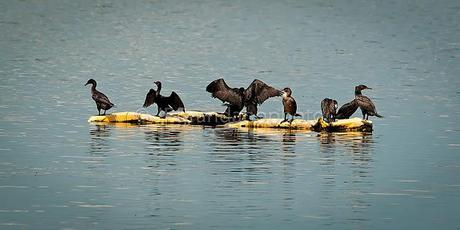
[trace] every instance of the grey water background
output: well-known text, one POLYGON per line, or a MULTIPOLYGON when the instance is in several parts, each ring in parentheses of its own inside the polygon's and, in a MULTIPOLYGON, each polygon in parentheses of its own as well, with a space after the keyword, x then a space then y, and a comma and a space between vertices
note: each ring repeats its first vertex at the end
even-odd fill
MULTIPOLYGON (((206 0, 172 1, 89 1, 7 0, 0 3, 0 228, 5 229, 429 229, 460 229, 460 144, 459 110, 460 1, 257 1, 212 1, 206 0), (155 79, 163 81, 165 95, 174 90, 182 97, 188 110, 224 111, 220 101, 211 98, 204 88, 210 81, 223 76, 231 87, 247 86, 255 77, 279 88, 291 86, 299 108, 310 120, 318 115, 320 101, 326 97, 336 98, 340 105, 353 99, 353 86, 364 83, 375 89, 364 93, 373 99, 384 119, 373 118, 375 131, 371 134, 327 134, 266 130, 235 130, 220 127, 97 125, 87 123, 87 118, 97 112, 88 88, 82 85, 91 77, 97 80, 100 88, 118 107, 110 111, 138 111, 155 79)), ((280 98, 265 102, 259 110, 264 113, 282 112, 280 98)))

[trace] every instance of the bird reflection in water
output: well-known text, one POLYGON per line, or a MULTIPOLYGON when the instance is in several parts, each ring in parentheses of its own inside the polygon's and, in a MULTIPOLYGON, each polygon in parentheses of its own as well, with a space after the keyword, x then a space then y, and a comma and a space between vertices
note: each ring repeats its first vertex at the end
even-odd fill
POLYGON ((348 205, 353 212, 351 216, 347 217, 346 221, 360 222, 364 223, 368 221, 366 211, 372 203, 363 195, 370 192, 373 186, 372 175, 372 153, 375 143, 371 133, 355 132, 347 133, 321 133, 317 136, 319 143, 321 159, 320 162, 322 182, 321 191, 321 198, 325 206, 333 206, 337 205, 335 202, 337 196, 344 196, 351 201, 348 205), (336 194, 338 190, 342 194, 336 194))
POLYGON ((349 132, 345 133, 320 133, 317 135, 320 145, 320 149, 321 153, 334 153, 338 148, 342 148, 347 153, 352 155, 361 154, 370 154, 373 148, 374 142, 373 138, 372 133, 360 132, 349 132))
POLYGON ((213 164, 220 164, 221 166, 212 168, 217 170, 216 174, 229 174, 238 178, 232 178, 233 181, 238 181, 242 183, 264 183, 265 177, 267 173, 272 173, 272 165, 275 155, 269 149, 273 150, 276 140, 266 135, 255 132, 250 129, 215 129, 213 137, 215 138, 210 144, 211 149, 209 162, 213 164))
POLYGON ((225 152, 232 149, 240 151, 240 153, 245 152, 250 154, 254 154, 258 153, 263 146, 259 145, 258 143, 269 141, 267 137, 256 133, 249 129, 236 129, 230 128, 228 129, 215 129, 214 131, 215 141, 212 142, 211 145, 216 152, 225 152))
POLYGON ((282 134, 282 149, 285 154, 289 154, 285 156, 290 156, 293 154, 295 154, 296 133, 291 131, 292 130, 287 130, 286 132, 282 134))
POLYGON ((110 151, 109 146, 108 139, 110 138, 111 134, 111 128, 109 125, 103 124, 97 124, 93 126, 92 127, 89 132, 91 138, 90 147, 90 154, 104 154, 110 151))
POLYGON ((281 157, 281 163, 283 190, 281 195, 282 197, 282 205, 286 210, 290 210, 294 205, 297 201, 295 199, 295 192, 294 194, 296 183, 295 185, 296 171, 296 158, 297 154, 296 151, 296 147, 297 135, 295 131, 291 130, 285 130, 282 134, 282 139, 281 148, 282 152, 281 157))
POLYGON ((177 154, 184 149, 183 136, 183 131, 186 130, 191 129, 190 127, 178 125, 150 125, 142 127, 144 128, 145 141, 147 142, 146 148, 146 152, 148 155, 146 166, 157 169, 161 168, 167 170, 177 170, 177 166, 176 159, 177 154), (166 169, 167 166, 170 169, 166 169))
POLYGON ((150 149, 150 155, 155 154, 172 154, 183 149, 182 132, 186 127, 180 126, 151 125, 149 126, 145 126, 144 135, 145 133, 145 139, 149 144, 148 148, 150 149))

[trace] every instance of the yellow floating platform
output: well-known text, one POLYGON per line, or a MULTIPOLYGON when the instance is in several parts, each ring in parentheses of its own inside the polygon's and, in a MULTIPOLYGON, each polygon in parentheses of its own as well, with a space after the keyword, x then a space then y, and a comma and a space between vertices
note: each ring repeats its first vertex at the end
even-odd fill
POLYGON ((281 123, 282 119, 260 119, 253 121, 242 121, 230 123, 227 124, 227 127, 232 128, 271 128, 286 129, 305 130, 321 132, 321 131, 334 132, 348 132, 352 131, 365 132, 372 132, 372 121, 365 120, 358 118, 344 119, 329 123, 325 122, 321 117, 317 120, 310 120, 296 119, 291 122, 293 123, 285 122, 281 123))
POLYGON ((373 124, 372 121, 359 118, 354 117, 356 118, 344 119, 337 120, 334 122, 328 123, 323 120, 322 118, 318 119, 317 123, 315 127, 315 131, 341 132, 352 132, 356 131, 361 132, 372 132, 373 128, 373 124))
POLYGON ((198 125, 221 125, 225 124, 229 122, 236 121, 236 120, 237 119, 228 117, 224 114, 223 113, 211 112, 189 111, 185 111, 187 112, 171 112, 167 114, 170 116, 180 117, 188 120, 191 121, 191 124, 198 125))
POLYGON ((293 129, 312 130, 312 126, 316 124, 318 122, 314 120, 310 120, 296 119, 291 122, 293 123, 285 122, 281 123, 282 119, 257 119, 259 120, 250 121, 246 120, 237 122, 229 123, 228 122, 227 127, 232 128, 241 128, 239 127, 246 128, 274 128, 293 129))
POLYGON ((99 123, 123 123, 146 124, 179 124, 202 125, 219 125, 226 124, 227 127, 232 128, 263 128, 286 129, 310 131, 315 131, 319 132, 323 131, 332 132, 351 132, 355 131, 360 132, 372 132, 372 121, 365 120, 358 118, 344 119, 329 123, 325 122, 321 117, 317 120, 311 120, 295 119, 292 123, 286 122, 281 123, 282 119, 260 119, 252 121, 245 120, 241 121, 235 121, 221 113, 209 112, 188 111, 186 112, 168 113, 168 117, 162 118, 148 114, 133 112, 118 112, 106 115, 92 116, 88 119, 88 122, 99 123))
POLYGON ((150 124, 189 124, 192 122, 189 120, 181 117, 175 116, 167 116, 166 118, 162 118, 148 114, 144 114, 133 112, 118 112, 106 115, 91 116, 88 120, 88 122, 95 122, 118 123, 127 123, 150 124))

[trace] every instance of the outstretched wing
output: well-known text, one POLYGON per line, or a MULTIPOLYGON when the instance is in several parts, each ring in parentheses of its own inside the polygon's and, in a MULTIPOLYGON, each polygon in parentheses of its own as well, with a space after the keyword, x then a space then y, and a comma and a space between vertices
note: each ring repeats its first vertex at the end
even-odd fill
POLYGON ((245 101, 248 102, 254 102, 258 104, 261 104, 266 100, 271 97, 280 96, 282 95, 282 91, 279 90, 272 87, 257 79, 255 79, 244 92, 245 101))
POLYGON ((146 96, 145 101, 143 105, 144 109, 145 108, 153 104, 154 102, 155 104, 156 96, 156 91, 154 89, 150 89, 147 95, 146 96))
POLYGON ((206 91, 212 94, 212 97, 218 98, 224 102, 229 102, 230 104, 237 105, 241 105, 243 99, 241 95, 239 94, 237 90, 230 88, 222 78, 213 81, 206 87, 206 91))
POLYGON ((168 104, 175 110, 177 110, 182 109, 185 113, 185 107, 183 103, 178 94, 173 91, 172 91, 171 95, 167 98, 168 100, 168 104))
POLYGON ((357 99, 355 99, 350 102, 343 105, 338 111, 336 116, 334 116, 338 119, 347 119, 357 110, 359 106, 356 100, 357 99))
POLYGON ((109 106, 113 106, 114 104, 110 102, 110 101, 106 95, 98 91, 95 91, 92 95, 93 100, 97 103, 105 104, 105 105, 109 106))

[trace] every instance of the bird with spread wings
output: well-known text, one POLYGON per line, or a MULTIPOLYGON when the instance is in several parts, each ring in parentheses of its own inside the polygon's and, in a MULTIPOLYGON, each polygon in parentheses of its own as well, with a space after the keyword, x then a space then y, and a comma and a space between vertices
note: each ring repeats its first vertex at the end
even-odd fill
POLYGON ((239 88, 230 88, 222 78, 213 81, 206 87, 206 91, 212 94, 212 98, 218 98, 228 106, 225 112, 228 117, 238 116, 241 110, 246 106, 247 112, 247 119, 251 115, 257 115, 257 106, 260 105, 269 98, 282 95, 282 91, 268 85, 261 81, 256 78, 245 90, 243 87, 239 88))

